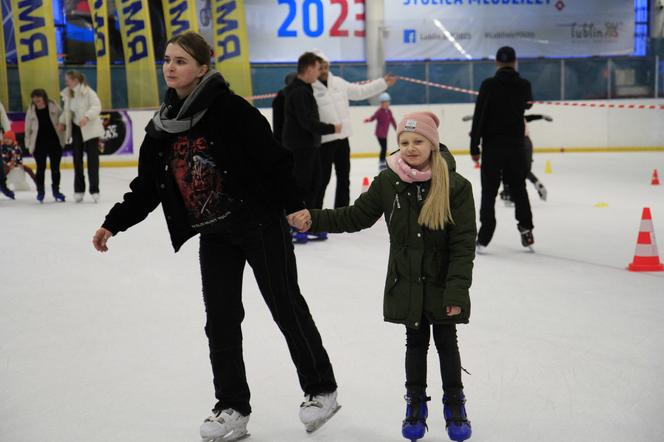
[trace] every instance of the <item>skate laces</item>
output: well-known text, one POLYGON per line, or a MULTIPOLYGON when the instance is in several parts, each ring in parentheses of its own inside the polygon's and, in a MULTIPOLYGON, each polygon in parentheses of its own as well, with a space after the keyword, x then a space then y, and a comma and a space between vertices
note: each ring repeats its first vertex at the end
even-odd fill
POLYGON ((426 402, 430 401, 432 397, 424 396, 412 396, 405 395, 404 398, 409 406, 407 410, 407 415, 404 422, 410 424, 414 424, 419 421, 423 422, 426 427, 426 415, 420 417, 421 411, 423 405, 426 406, 426 402))
POLYGON ((317 395, 309 394, 308 399, 301 403, 300 408, 306 407, 312 407, 322 408, 323 406, 319 399, 317 395))
POLYGON ((217 409, 213 409, 212 411, 213 415, 209 416, 205 421, 206 422, 216 422, 225 423, 226 421, 223 416, 220 415, 225 414, 229 417, 233 414, 233 409, 229 408, 221 410, 217 409))
POLYGON ((452 421, 457 425, 461 425, 464 423, 469 423, 465 411, 464 406, 466 402, 465 397, 460 395, 454 395, 450 396, 443 396, 443 403, 446 410, 445 414, 446 426, 449 426, 452 421))

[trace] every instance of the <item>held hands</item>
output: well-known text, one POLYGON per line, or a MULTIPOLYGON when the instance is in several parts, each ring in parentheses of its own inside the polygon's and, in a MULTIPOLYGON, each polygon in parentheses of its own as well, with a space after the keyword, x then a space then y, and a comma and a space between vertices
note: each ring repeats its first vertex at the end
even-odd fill
POLYGON ((393 74, 389 74, 385 76, 384 79, 388 87, 390 87, 394 85, 397 81, 397 77, 393 74))
POLYGON ((341 133, 342 125, 341 123, 338 123, 334 125, 335 127, 335 133, 341 133))
POLYGON ((459 315, 461 312, 461 307, 457 306, 447 306, 446 309, 446 315, 448 316, 452 316, 459 315))
POLYGON ((311 226, 311 214, 306 208, 297 212, 290 214, 287 218, 289 225, 296 229, 300 232, 304 232, 308 231, 311 226))
POLYGON ((85 127, 88 122, 89 121, 87 117, 83 117, 80 121, 79 124, 80 127, 85 127))
POLYGON ((100 252, 104 252, 108 251, 107 242, 113 235, 110 231, 102 227, 97 230, 94 235, 92 239, 92 243, 95 249, 100 252))
POLYGON ((64 124, 60 123, 57 126, 57 130, 60 132, 65 132, 65 128, 66 129, 64 124))

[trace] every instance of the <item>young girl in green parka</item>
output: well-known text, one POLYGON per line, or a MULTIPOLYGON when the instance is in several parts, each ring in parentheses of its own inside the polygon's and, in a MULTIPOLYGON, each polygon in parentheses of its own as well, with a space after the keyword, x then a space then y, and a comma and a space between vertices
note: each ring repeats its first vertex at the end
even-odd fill
POLYGON ((428 408, 426 362, 431 332, 438 352, 443 388, 443 412, 449 438, 455 441, 462 441, 471 437, 471 426, 466 414, 456 330, 456 324, 468 323, 470 314, 469 288, 471 284, 476 234, 475 211, 471 184, 455 171, 455 161, 445 146, 439 143, 438 118, 430 112, 417 112, 405 116, 397 128, 398 151, 387 159, 388 168, 375 177, 368 191, 362 194, 352 206, 336 209, 303 211, 289 217, 289 223, 302 231, 354 232, 370 227, 384 214, 390 237, 390 251, 384 296, 384 317, 387 321, 406 325, 406 415, 401 431, 405 438, 415 441, 425 436, 428 408))

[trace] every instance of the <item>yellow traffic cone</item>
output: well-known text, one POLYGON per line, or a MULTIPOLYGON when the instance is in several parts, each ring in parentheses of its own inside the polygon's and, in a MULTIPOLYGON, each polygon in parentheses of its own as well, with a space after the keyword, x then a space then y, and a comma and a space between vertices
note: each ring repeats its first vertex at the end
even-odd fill
POLYGON ((545 165, 545 169, 544 173, 546 174, 550 174, 552 173, 552 169, 551 162, 548 160, 547 160, 545 165))

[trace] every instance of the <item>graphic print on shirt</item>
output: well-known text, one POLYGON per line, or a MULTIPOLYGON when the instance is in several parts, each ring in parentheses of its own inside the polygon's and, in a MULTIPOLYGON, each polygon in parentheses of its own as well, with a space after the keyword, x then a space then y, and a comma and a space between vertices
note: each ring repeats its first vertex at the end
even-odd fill
POLYGON ((173 154, 171 162, 172 170, 187 209, 192 227, 198 229, 209 226, 228 217, 231 213, 229 207, 232 200, 228 195, 223 193, 222 177, 210 152, 206 140, 202 137, 190 139, 185 135, 180 135, 173 144, 173 154))

